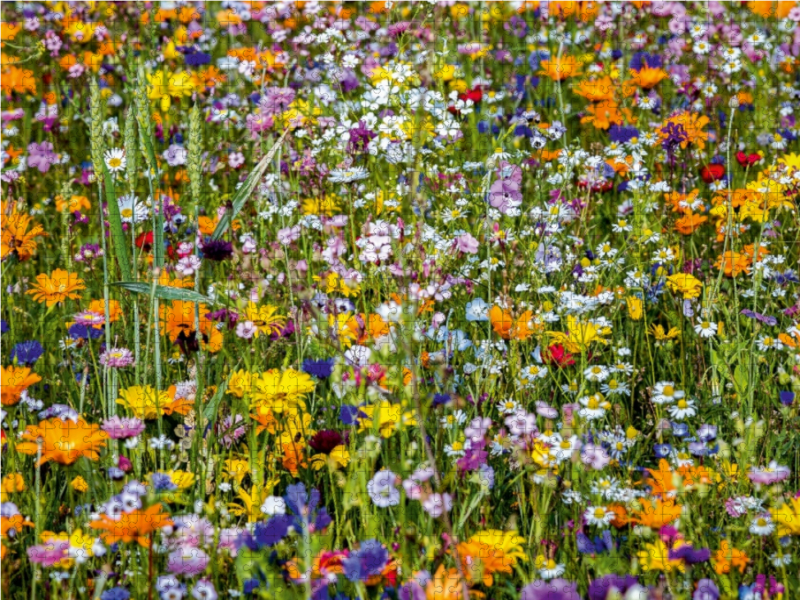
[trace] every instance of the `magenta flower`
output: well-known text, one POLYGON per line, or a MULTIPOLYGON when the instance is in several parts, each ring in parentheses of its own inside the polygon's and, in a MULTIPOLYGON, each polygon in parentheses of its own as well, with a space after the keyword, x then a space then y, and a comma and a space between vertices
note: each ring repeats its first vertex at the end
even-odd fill
POLYGON ((131 438, 139 435, 144 431, 145 427, 144 422, 134 417, 128 418, 121 418, 117 415, 103 421, 101 429, 107 433, 112 439, 122 439, 131 438))

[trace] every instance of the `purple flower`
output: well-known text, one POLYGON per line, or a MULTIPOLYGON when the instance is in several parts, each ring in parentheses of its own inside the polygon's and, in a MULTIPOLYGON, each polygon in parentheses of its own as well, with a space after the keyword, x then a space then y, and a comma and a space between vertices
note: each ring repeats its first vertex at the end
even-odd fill
POLYGON ((609 574, 592 581, 589 587, 588 594, 589 600, 605 600, 614 589, 620 594, 624 594, 632 587, 638 584, 638 579, 634 576, 628 575, 622 576, 614 574, 609 574))
POLYGON ((389 555, 388 551, 381 543, 376 540, 368 540, 363 542, 358 550, 351 552, 348 558, 342 561, 345 575, 347 579, 354 582, 361 581, 366 581, 369 577, 380 574, 386 565, 389 559, 389 555))
POLYGON ((715 583, 709 579, 701 579, 698 583, 697 588, 693 594, 692 600, 718 600, 720 593, 715 583))
POLYGON ((50 168, 50 166, 56 163, 58 159, 57 155, 53 151, 53 147, 52 143, 46 141, 39 144, 34 142, 28 145, 28 151, 29 154, 27 163, 29 167, 35 167, 42 173, 46 173, 50 168))
POLYGON ((42 345, 36 340, 17 343, 12 350, 10 356, 12 360, 16 359, 17 363, 22 366, 27 365, 33 365, 42 355, 44 351, 42 345))
POLYGON ((121 418, 117 415, 103 421, 101 429, 107 433, 111 439, 122 439, 131 438, 139 435, 144 431, 145 427, 144 422, 134 417, 130 418, 121 418))
POLYGON ((221 240, 208 240, 202 243, 201 247, 203 258, 214 261, 222 261, 231 257, 233 253, 233 247, 232 242, 221 240))
POLYGON ((669 550, 669 560, 683 560, 688 565, 692 565, 709 561, 711 555, 710 550, 707 548, 696 549, 687 544, 675 550, 669 550))
POLYGON ((210 558, 202 549, 187 545, 183 545, 169 554, 167 565, 170 572, 179 575, 195 576, 203 572, 209 564, 210 558))
POLYGON ((128 348, 109 348, 100 355, 100 363, 111 368, 125 368, 133 365, 135 361, 133 354, 128 348))
POLYGON ((331 376, 334 363, 333 359, 325 359, 321 360, 305 359, 302 365, 302 370, 307 373, 319 379, 326 379, 331 376))
POLYGON ((520 600, 582 600, 577 590, 577 584, 565 580, 560 578, 557 578, 549 581, 538 580, 531 583, 524 587, 520 596, 520 600))

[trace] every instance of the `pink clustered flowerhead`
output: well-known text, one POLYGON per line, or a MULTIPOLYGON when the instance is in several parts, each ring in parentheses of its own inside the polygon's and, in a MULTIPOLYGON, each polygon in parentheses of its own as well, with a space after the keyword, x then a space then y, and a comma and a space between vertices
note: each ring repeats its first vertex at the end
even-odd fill
POLYGON ((135 437, 139 435, 145 430, 145 426, 144 422, 137 418, 133 417, 124 417, 114 416, 102 422, 101 429, 107 433, 111 439, 125 439, 135 437))

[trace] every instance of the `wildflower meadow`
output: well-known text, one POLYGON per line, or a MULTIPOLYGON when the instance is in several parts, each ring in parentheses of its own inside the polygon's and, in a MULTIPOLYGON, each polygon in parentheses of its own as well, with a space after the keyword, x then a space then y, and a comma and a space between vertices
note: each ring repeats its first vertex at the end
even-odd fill
POLYGON ((290 600, 789 600, 800 597, 800 243, 800 1, 440 1, 4 2, 1 12, 2 184, 2 475, 0 481, 1 596, 29 600, 212 600, 232 598, 290 600))

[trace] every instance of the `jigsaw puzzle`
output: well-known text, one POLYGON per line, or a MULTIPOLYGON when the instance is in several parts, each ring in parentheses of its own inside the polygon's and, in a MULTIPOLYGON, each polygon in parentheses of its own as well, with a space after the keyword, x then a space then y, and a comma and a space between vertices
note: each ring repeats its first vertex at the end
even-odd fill
POLYGON ((2 466, 0 519, 2 597, 12 599, 166 600, 236 598, 331 600, 789 600, 797 597, 800 524, 800 349, 798 256, 800 181, 800 1, 606 1, 494 1, 5 2, 0 6, 2 121, 2 466))

